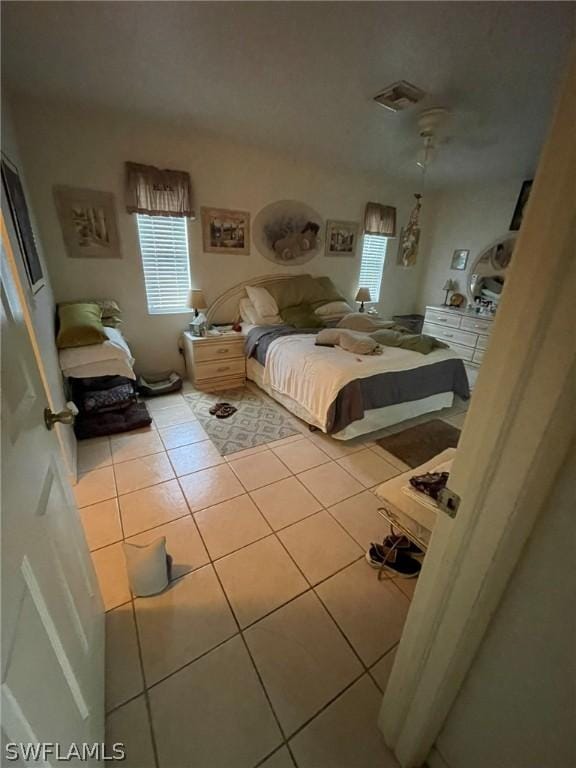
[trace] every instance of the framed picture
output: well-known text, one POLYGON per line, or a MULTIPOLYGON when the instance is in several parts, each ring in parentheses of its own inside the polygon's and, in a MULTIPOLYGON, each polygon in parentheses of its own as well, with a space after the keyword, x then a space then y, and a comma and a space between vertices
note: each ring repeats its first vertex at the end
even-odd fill
POLYGON ((326 233, 325 256, 355 256, 359 226, 357 222, 352 222, 328 220, 326 226, 326 233))
POLYGON ((533 182, 533 180, 528 180, 523 182, 510 225, 509 229, 512 231, 519 231, 522 221, 525 207, 528 200, 533 182))
POLYGON ((453 252, 451 263, 451 270, 463 270, 466 268, 469 255, 469 250, 465 249, 458 249, 453 252))
POLYGON ((201 210, 202 221, 203 247, 204 252, 211 253, 239 254, 250 255, 250 212, 223 209, 203 208, 201 210))
POLYGON ((1 160, 1 174, 5 192, 26 272, 33 294, 37 293, 44 285, 45 281, 41 264, 37 249, 26 200, 17 167, 3 154, 1 160))
POLYGON ((73 258, 121 258, 120 246, 117 223, 114 197, 112 193, 66 187, 54 187, 55 200, 68 257, 73 258))

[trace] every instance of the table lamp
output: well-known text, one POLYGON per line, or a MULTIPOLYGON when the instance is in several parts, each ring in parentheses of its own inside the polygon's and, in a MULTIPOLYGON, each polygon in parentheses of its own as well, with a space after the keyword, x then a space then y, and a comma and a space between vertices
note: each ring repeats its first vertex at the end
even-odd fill
POLYGON ((194 310, 195 317, 198 317, 199 313, 199 310, 207 309, 207 304, 202 291, 198 289, 191 289, 189 295, 188 306, 194 310))
POLYGON ((356 295, 355 300, 362 303, 358 311, 362 313, 365 312, 364 303, 371 301, 370 289, 364 287, 360 287, 356 295))

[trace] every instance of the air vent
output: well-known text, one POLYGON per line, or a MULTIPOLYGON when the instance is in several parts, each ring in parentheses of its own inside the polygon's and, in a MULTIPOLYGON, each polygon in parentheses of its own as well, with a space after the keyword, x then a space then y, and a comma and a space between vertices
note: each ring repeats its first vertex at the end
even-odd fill
POLYGON ((386 108, 395 112, 401 111, 419 102, 425 96, 425 92, 421 89, 406 81, 402 80, 391 85, 374 97, 374 101, 386 108))

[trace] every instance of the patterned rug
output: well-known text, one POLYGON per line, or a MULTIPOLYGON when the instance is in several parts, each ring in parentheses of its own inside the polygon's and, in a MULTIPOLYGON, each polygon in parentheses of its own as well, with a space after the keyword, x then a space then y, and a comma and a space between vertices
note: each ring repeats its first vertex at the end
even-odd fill
POLYGON ((285 410, 247 388, 212 393, 208 393, 197 391, 184 394, 195 415, 222 456, 300 433, 297 420, 285 410), (225 419, 219 419, 209 413, 209 409, 217 402, 226 402, 238 409, 235 414, 225 419))

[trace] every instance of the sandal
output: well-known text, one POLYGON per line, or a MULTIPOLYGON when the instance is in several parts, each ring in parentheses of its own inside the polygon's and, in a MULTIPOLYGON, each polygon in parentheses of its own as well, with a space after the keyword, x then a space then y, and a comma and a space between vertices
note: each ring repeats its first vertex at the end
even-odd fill
POLYGON ((224 407, 226 406, 230 407, 230 404, 225 402, 218 402, 209 409, 209 413, 212 415, 217 415, 220 410, 224 407))
POLYGON ((218 412, 215 414, 217 419, 223 419, 227 418, 231 416, 237 412, 237 408, 228 404, 222 404, 218 412))

